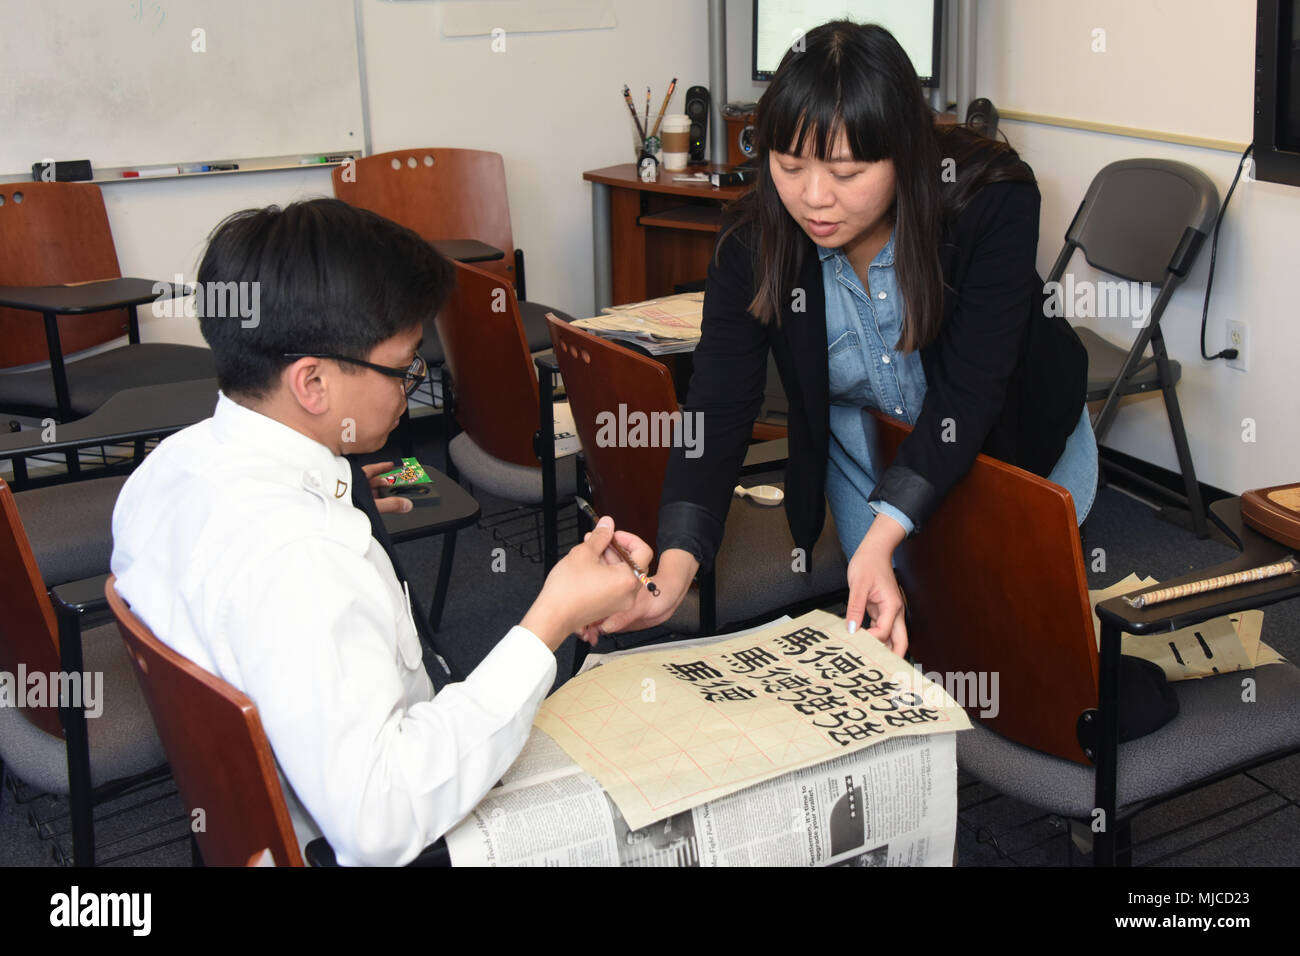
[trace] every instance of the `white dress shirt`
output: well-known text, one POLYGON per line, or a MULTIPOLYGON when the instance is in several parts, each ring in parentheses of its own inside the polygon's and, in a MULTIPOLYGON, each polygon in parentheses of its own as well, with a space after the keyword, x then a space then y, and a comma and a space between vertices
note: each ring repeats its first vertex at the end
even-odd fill
POLYGON ((112 567, 119 591, 160 640, 252 698, 275 755, 300 845, 323 833, 343 865, 400 864, 408 861, 467 815, 519 754, 556 670, 554 654, 531 631, 515 626, 466 680, 434 695, 406 594, 364 513, 352 506, 349 463, 311 438, 220 395, 214 416, 164 440, 127 481, 114 510, 112 567))

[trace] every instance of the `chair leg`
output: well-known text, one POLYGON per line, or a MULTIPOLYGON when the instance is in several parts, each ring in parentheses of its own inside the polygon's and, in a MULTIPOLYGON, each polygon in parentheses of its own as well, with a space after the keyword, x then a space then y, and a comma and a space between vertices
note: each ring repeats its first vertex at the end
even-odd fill
POLYGON ((1198 538, 1207 538, 1209 533, 1207 525, 1205 508, 1201 497, 1175 387, 1169 369, 1163 338, 1157 330, 1152 343, 1161 382, 1165 406, 1185 486, 1186 496, 1194 530, 1198 538))
POLYGON ((415 457, 413 426, 408 405, 402 412, 397 429, 400 448, 404 457, 415 457))
POLYGON ((539 363, 539 428, 534 437, 534 443, 541 467, 543 490, 542 514, 543 520, 542 550, 544 571, 548 573, 558 561, 558 512, 556 461, 554 443, 554 395, 555 381, 552 373, 543 372, 539 363))
POLYGON ((455 548, 456 532, 452 531, 446 533, 443 537, 443 544, 437 579, 429 621, 431 631, 435 632, 439 630, 449 584, 455 548))
POLYGON ((699 585, 699 626, 701 635, 711 635, 715 633, 717 628, 716 607, 716 568, 707 572, 700 573, 698 577, 699 585))
POLYGON ((454 395, 449 367, 444 365, 439 369, 443 400, 443 410, 441 418, 444 458, 442 470, 454 481, 459 481, 458 473, 450 454, 450 445, 457 432, 455 418, 454 395))
MULTIPOLYGON (((93 818, 94 800, 86 719, 80 702, 69 701, 59 707, 60 717, 64 727, 69 786, 69 801, 75 865, 79 867, 94 867, 95 857, 93 818)), ((77 611, 58 605, 55 609, 60 643, 60 668, 65 673, 84 673, 80 633, 80 621, 77 611)))
POLYGON ((577 676, 589 653, 592 649, 586 642, 580 639, 575 639, 573 662, 570 676, 577 676))
POLYGON ((1132 866, 1132 842, 1131 821, 1126 819, 1117 824, 1116 837, 1116 851, 1115 866, 1128 868, 1132 866))

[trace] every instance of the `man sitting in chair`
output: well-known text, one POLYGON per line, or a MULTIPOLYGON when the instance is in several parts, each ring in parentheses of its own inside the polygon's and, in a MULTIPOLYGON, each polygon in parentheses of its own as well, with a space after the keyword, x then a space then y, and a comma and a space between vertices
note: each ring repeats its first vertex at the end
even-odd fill
MULTIPOLYGON (((569 634, 632 604, 639 582, 607 547, 616 533, 608 518, 552 570, 532 608, 462 683, 426 672, 410 600, 366 514, 351 501, 354 471, 343 455, 381 449, 426 370, 418 354, 424 320, 436 314, 453 281, 451 265, 412 231, 335 199, 236 213, 215 229, 199 270, 199 283, 254 283, 260 310, 252 319, 201 314, 200 327, 214 354, 221 392, 214 416, 163 441, 126 483, 114 512, 112 568, 119 592, 161 640, 253 699, 276 758, 300 844, 324 834, 343 864, 400 864, 410 860, 468 813, 519 754, 556 672, 554 652, 569 634)), ((645 567, 651 550, 632 534, 617 532, 618 540, 645 567)), ((387 498, 381 505, 396 510, 410 504, 387 498)))

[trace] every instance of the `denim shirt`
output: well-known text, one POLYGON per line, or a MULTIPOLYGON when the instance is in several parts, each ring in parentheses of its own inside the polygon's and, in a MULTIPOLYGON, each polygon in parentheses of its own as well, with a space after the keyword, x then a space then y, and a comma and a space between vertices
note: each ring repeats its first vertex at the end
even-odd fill
MULTIPOLYGON (((851 558, 877 513, 889 514, 911 535, 915 526, 905 514, 888 502, 868 500, 877 483, 878 469, 870 458, 875 420, 862 410, 875 409, 910 425, 916 422, 928 386, 919 350, 904 354, 893 347, 901 335, 903 303, 894 268, 894 234, 868 266, 869 293, 841 249, 819 248, 826 305, 831 438, 825 491, 846 556, 851 558)), ((1095 496, 1097 476, 1097 451, 1086 407, 1049 479, 1071 491, 1080 523, 1085 518, 1095 496)))

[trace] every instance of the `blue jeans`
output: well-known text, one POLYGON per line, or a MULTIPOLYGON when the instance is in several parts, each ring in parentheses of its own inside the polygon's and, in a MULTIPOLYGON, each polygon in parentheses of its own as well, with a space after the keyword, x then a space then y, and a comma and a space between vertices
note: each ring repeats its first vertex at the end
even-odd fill
MULTIPOLYGON (((836 455, 831 455, 827 464, 826 493, 846 558, 851 560, 876 514, 862 489, 874 487, 876 480, 861 467, 850 460, 846 466, 858 473, 849 475, 836 455)), ((1067 440, 1066 447, 1047 478, 1071 493, 1078 523, 1082 525, 1095 499, 1098 481, 1098 453, 1088 410, 1085 405, 1078 424, 1067 440)))

